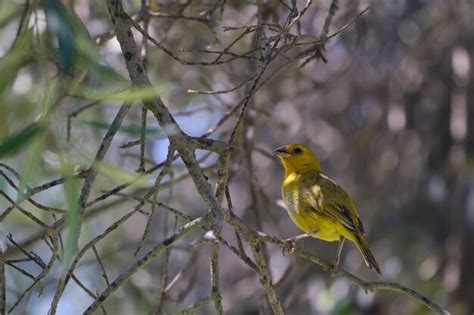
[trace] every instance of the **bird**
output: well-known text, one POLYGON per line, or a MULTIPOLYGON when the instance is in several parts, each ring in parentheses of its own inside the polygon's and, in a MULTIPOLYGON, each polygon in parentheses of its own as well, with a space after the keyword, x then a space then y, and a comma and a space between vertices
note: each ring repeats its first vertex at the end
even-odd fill
POLYGON ((297 240, 307 237, 312 237, 329 242, 338 241, 338 250, 332 265, 333 271, 337 271, 343 246, 346 239, 352 241, 361 253, 365 263, 370 269, 374 269, 377 273, 381 274, 379 266, 369 248, 363 225, 353 201, 345 190, 333 180, 321 172, 320 162, 316 155, 306 146, 301 144, 287 144, 274 150, 281 162, 285 173, 281 188, 282 198, 285 204, 290 218, 305 234, 294 237, 287 240, 293 249, 297 240))

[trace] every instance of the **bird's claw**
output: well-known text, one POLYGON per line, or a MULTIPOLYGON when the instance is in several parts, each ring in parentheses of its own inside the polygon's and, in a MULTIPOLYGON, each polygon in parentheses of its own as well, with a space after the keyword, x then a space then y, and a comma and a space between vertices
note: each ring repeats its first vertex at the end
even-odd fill
POLYGON ((330 265, 332 265, 331 268, 330 273, 331 277, 335 278, 339 269, 338 264, 339 266, 339 263, 335 261, 330 265))
POLYGON ((291 239, 287 239, 286 242, 288 245, 288 247, 284 247, 282 250, 282 253, 284 257, 287 254, 285 253, 292 254, 295 252, 295 246, 296 242, 295 240, 290 238, 291 239))

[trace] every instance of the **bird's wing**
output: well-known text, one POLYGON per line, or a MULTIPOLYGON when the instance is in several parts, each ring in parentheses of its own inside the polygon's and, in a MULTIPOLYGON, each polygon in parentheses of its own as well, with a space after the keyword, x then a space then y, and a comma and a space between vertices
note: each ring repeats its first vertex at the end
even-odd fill
POLYGON ((341 223, 349 230, 365 233, 361 220, 359 218, 352 201, 346 192, 336 183, 329 178, 321 174, 321 176, 311 187, 306 199, 313 209, 321 214, 329 217, 341 223))

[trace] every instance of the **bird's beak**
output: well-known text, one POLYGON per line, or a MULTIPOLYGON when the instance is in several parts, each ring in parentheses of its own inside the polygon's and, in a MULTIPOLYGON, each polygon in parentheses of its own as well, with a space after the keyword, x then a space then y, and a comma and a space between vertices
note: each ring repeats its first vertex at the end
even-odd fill
POLYGON ((273 151, 275 152, 277 156, 288 156, 289 154, 289 153, 285 146, 282 146, 277 148, 273 151))

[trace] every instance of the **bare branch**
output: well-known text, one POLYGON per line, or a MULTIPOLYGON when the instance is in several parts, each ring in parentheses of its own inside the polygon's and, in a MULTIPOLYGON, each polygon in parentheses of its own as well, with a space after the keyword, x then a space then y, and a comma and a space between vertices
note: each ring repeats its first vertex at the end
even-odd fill
POLYGON ((252 250, 255 257, 256 263, 258 267, 258 274, 263 288, 264 288, 266 295, 274 314, 284 314, 284 312, 280 302, 272 285, 271 275, 270 275, 268 267, 266 265, 265 259, 262 252, 262 246, 261 242, 254 239, 250 241, 252 246, 252 250))
POLYGON ((146 265, 154 258, 166 250, 169 246, 173 244, 178 240, 182 238, 196 230, 201 228, 209 224, 209 217, 200 217, 186 224, 175 233, 153 248, 125 272, 123 273, 110 284, 100 295, 86 310, 83 314, 91 314, 100 306, 101 306, 106 299, 135 273, 146 265))
MULTIPOLYGON (((398 292, 408 296, 439 314, 447 315, 450 313, 422 294, 412 289, 397 283, 389 282, 373 282, 365 281, 354 275, 341 269, 334 272, 334 276, 339 276, 347 279, 357 285, 361 287, 366 291, 385 290, 389 290, 398 292)), ((255 242, 263 242, 276 244, 283 250, 290 250, 290 245, 286 241, 262 232, 258 232, 242 223, 239 218, 227 212, 226 220, 237 230, 243 233, 248 240, 255 242)), ((332 263, 326 260, 309 253, 303 250, 296 248, 294 254, 306 259, 311 262, 318 265, 328 272, 332 272, 332 263)))
POLYGON ((5 260, 4 249, 5 245, 1 239, 0 240, 0 315, 5 315, 6 313, 6 286, 5 267, 5 260))

